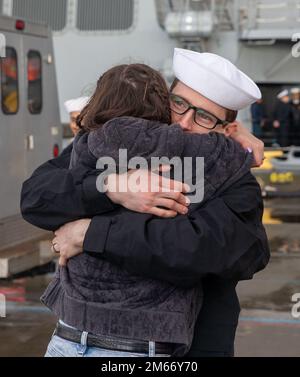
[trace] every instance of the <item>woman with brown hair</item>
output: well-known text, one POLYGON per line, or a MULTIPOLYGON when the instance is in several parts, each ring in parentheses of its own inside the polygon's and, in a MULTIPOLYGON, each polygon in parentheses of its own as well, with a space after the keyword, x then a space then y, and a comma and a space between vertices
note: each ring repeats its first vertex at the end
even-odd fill
MULTIPOLYGON (((202 134, 187 133, 177 124, 169 125, 171 121, 170 104, 172 109, 180 111, 183 104, 180 97, 169 93, 164 80, 158 72, 143 64, 134 64, 114 67, 105 73, 99 80, 95 92, 77 120, 81 130, 74 140, 70 168, 76 180, 89 174, 96 169, 97 159, 104 157, 112 157, 120 168, 118 157, 120 149, 126 149, 128 160, 134 157, 143 157, 147 163, 154 157, 180 158, 181 161, 187 156, 194 160, 200 156, 204 158, 205 180, 202 204, 209 199, 218 191, 224 190, 250 170, 252 163, 252 156, 239 145, 222 134, 229 121, 221 120, 204 110, 197 109, 196 120, 206 128, 207 132, 202 134)), ((53 355, 57 350, 57 341, 62 351, 64 342, 68 350, 73 339, 71 332, 76 336, 76 331, 92 334, 95 338, 95 346, 108 342, 110 351, 89 348, 91 354, 107 356, 120 356, 120 349, 113 350, 114 341, 123 342, 125 351, 133 341, 135 348, 128 348, 134 355, 146 353, 149 342, 155 342, 157 354, 177 355, 181 356, 187 353, 192 343, 195 322, 201 308, 203 296, 200 282, 194 287, 180 288, 168 283, 134 275, 107 261, 97 259, 85 253, 71 259, 61 268, 41 299, 60 319, 55 335, 49 345, 47 355, 53 355)), ((197 180, 199 173, 194 163, 192 177, 197 180)), ((189 214, 193 212, 194 204, 189 207, 189 214)), ((122 213, 124 209, 119 209, 116 214, 122 213)))

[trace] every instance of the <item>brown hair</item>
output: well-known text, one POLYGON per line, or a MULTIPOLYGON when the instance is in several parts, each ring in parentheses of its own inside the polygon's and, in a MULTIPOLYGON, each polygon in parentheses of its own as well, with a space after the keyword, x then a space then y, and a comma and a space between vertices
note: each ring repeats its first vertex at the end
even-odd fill
MULTIPOLYGON (((237 117, 238 113, 238 112, 234 110, 226 109, 226 121, 228 121, 230 123, 235 121, 237 117)), ((170 87, 170 92, 172 92, 178 83, 179 81, 176 77, 170 87)))
POLYGON ((77 125, 86 131, 89 131, 99 127, 111 119, 124 116, 130 116, 152 120, 170 124, 171 120, 168 89, 165 81, 159 72, 144 64, 131 64, 127 65, 120 65, 112 68, 103 74, 98 81, 96 89, 88 104, 77 118, 77 125))

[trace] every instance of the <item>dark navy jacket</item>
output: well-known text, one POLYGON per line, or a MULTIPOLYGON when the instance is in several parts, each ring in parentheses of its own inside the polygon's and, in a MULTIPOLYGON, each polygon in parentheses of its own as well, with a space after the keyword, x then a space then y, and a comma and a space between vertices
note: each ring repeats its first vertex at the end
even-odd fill
POLYGON ((265 109, 263 104, 255 103, 254 102, 251 106, 250 110, 251 110, 252 121, 255 122, 259 123, 266 117, 265 113, 265 109))
POLYGON ((54 230, 67 222, 86 217, 86 213, 95 213, 85 238, 84 250, 119 265, 133 273, 141 274, 147 277, 164 280, 183 287, 194 286, 202 278, 204 293, 204 303, 196 324, 193 344, 188 356, 226 356, 233 355, 234 340, 240 309, 235 287, 238 281, 252 278, 255 273, 267 265, 269 258, 269 249, 266 234, 261 222, 263 209, 260 187, 250 172, 219 196, 207 203, 189 216, 178 216, 173 219, 154 218, 146 214, 139 216, 139 223, 134 218, 134 214, 129 211, 115 217, 114 211, 117 207, 108 198, 105 194, 100 194, 96 188, 97 171, 91 172, 81 180, 75 180, 76 172, 68 171, 72 146, 69 146, 59 158, 49 161, 36 170, 30 179, 25 182, 22 189, 21 208, 23 216, 30 223, 48 230, 54 230), (134 233, 136 241, 126 248, 126 240, 131 239, 134 233), (153 242, 157 245, 154 251, 153 242))

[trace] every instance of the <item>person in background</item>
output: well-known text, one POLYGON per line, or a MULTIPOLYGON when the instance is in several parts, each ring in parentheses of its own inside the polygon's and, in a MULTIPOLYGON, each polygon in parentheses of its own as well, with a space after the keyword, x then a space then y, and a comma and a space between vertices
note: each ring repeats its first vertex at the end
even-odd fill
POLYGON ((262 131, 266 121, 265 108, 263 101, 263 99, 261 98, 251 105, 252 128, 253 133, 256 137, 261 138, 263 133, 262 131))
POLYGON ((67 112, 69 113, 70 121, 69 125, 73 135, 74 137, 79 132, 79 128, 76 123, 76 119, 83 109, 87 104, 90 98, 91 97, 84 96, 86 97, 80 97, 75 99, 71 99, 65 102, 64 104, 67 112))
POLYGON ((290 94, 291 92, 291 103, 290 101, 291 109, 291 115, 290 136, 290 145, 300 145, 300 88, 295 87, 291 89, 290 94))
POLYGON ((289 137, 288 139, 291 124, 292 114, 292 109, 290 104, 289 93, 287 89, 281 91, 277 96, 277 102, 275 106, 275 110, 273 116, 273 126, 277 143, 282 147, 288 146, 289 142, 289 137))

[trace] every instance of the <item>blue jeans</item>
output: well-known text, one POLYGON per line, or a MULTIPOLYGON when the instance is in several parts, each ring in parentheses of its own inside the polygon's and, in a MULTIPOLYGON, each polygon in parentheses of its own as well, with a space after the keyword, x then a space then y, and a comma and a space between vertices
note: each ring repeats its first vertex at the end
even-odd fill
MULTIPOLYGON (((96 347, 89 347, 86 345, 88 332, 84 332, 81 340, 81 344, 72 342, 54 335, 52 337, 49 344, 46 352, 45 357, 149 357, 149 353, 136 353, 128 352, 113 350, 109 350, 96 347)), ((156 357, 167 357, 171 355, 165 355, 155 354, 156 357)))

